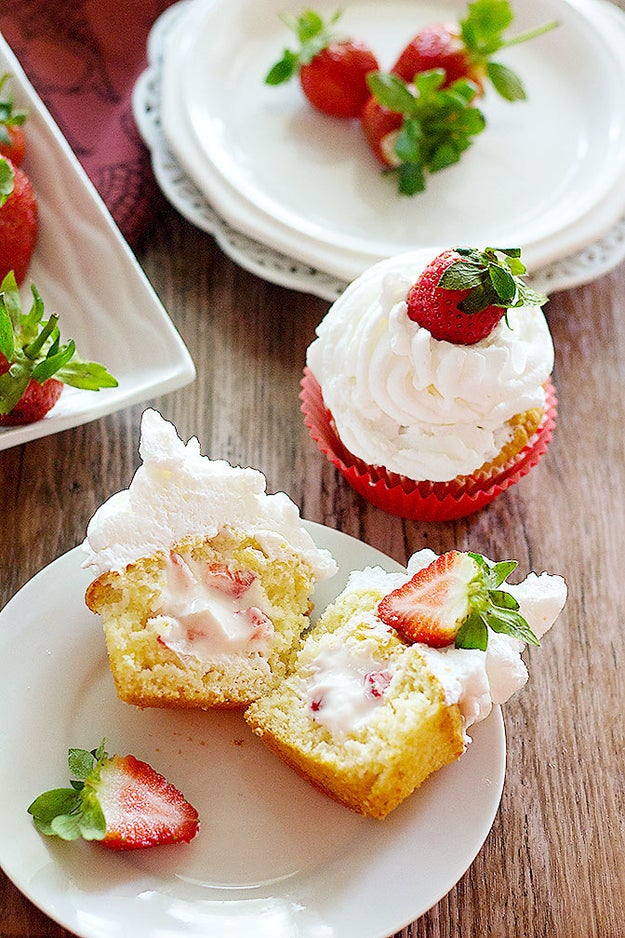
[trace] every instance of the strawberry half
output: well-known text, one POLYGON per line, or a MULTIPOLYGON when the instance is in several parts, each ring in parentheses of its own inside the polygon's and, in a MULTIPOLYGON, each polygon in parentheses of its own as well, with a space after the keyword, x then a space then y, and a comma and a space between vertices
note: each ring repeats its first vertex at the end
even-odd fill
POLYGON ((485 129, 485 118, 481 111, 471 105, 478 89, 473 83, 464 79, 454 82, 449 88, 443 87, 446 75, 441 68, 417 74, 413 85, 408 85, 396 75, 378 72, 368 75, 367 82, 374 100, 366 102, 361 115, 361 127, 376 157, 398 175, 398 192, 407 195, 413 195, 426 189, 426 174, 440 171, 458 162, 463 152, 471 145, 473 137, 485 129))
POLYGON ((388 625, 394 628, 408 643, 422 643, 438 649, 455 643, 455 647, 486 649, 488 642, 488 630, 506 633, 530 644, 539 645, 538 640, 518 610, 518 602, 510 593, 499 588, 517 564, 514 560, 491 564, 480 554, 453 550, 439 556, 429 565, 415 574, 408 582, 383 598, 378 605, 378 616, 388 625))
POLYGON ((503 35, 513 21, 514 16, 508 0, 476 0, 468 5, 466 17, 457 24, 431 24, 419 32, 404 49, 391 71, 407 82, 412 82, 417 73, 435 68, 445 69, 447 85, 460 78, 471 79, 479 87, 479 94, 483 94, 484 82, 487 78, 499 94, 508 101, 525 100, 526 94, 521 79, 508 67, 492 61, 492 55, 500 50, 535 38, 558 26, 558 22, 550 22, 508 40, 504 40, 503 35))
MULTIPOLYGON (((23 126, 27 115, 25 110, 15 110, 12 96, 6 92, 4 97, 0 98, 0 155, 9 158, 15 167, 19 167, 24 159, 26 146, 23 126)), ((10 78, 10 73, 4 73, 0 78, 0 94, 2 94, 5 85, 10 78)))
POLYGON ((97 750, 69 749, 68 758, 72 787, 47 791, 34 800, 28 809, 38 830, 44 834, 67 840, 83 839, 99 841, 106 847, 116 850, 128 850, 188 842, 198 833, 199 821, 197 812, 177 789, 147 763, 132 756, 110 756, 104 751, 104 740, 97 750))
POLYGON ((44 320, 44 304, 34 284, 31 288, 33 303, 29 313, 22 313, 21 300, 14 273, 10 271, 0 283, 0 425, 7 426, 29 423, 42 418, 57 401, 64 384, 87 390, 98 390, 104 387, 117 387, 117 381, 102 364, 80 360, 73 339, 61 345, 58 318, 55 314, 44 320))
POLYGON ((18 284, 22 282, 26 275, 34 249, 38 232, 38 204, 32 185, 27 175, 9 160, 3 157, 0 160, 0 281, 10 271, 14 272, 18 284))
POLYGON ((527 271, 520 259, 520 249, 499 249, 490 247, 483 250, 458 248, 442 252, 425 269, 407 294, 407 316, 428 330, 434 338, 456 344, 471 345, 488 336, 509 309, 525 305, 540 306, 546 302, 547 297, 529 289, 519 277, 527 271))
POLYGON ((296 18, 283 16, 283 21, 294 31, 300 42, 300 49, 295 52, 285 48, 283 57, 269 70, 264 83, 271 85, 283 84, 298 73, 303 92, 314 108, 327 115, 346 119, 357 118, 369 96, 366 78, 369 73, 377 70, 379 66, 375 55, 365 43, 350 39, 334 39, 331 28, 341 15, 337 12, 327 24, 316 12, 308 10, 296 18))

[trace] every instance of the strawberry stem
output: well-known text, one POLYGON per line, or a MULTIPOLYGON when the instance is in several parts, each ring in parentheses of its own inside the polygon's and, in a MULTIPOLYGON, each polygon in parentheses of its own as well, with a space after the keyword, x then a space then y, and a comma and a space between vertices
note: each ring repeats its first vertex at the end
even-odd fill
POLYGON ((505 41, 500 45, 500 49, 508 48, 525 42, 538 37, 556 28, 560 25, 559 21, 552 21, 505 41))

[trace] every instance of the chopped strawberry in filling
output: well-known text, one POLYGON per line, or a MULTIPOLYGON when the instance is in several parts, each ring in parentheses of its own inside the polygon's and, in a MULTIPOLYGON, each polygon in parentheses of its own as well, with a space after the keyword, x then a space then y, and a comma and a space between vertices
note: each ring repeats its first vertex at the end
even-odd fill
POLYGON ((266 599, 257 575, 251 571, 231 568, 221 563, 206 564, 172 551, 166 567, 165 582, 156 616, 163 620, 157 641, 182 657, 190 655, 204 661, 230 655, 267 654, 274 630, 272 620, 261 608, 266 599))

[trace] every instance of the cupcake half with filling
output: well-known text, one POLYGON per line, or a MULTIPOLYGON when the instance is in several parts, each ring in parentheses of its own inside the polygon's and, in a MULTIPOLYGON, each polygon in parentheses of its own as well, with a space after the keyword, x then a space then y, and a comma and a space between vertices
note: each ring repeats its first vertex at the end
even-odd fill
POLYGON ((378 567, 352 572, 346 587, 307 636, 286 680, 248 707, 244 718, 262 741, 298 773, 336 801, 363 815, 383 819, 437 770, 459 758, 471 742, 468 730, 524 685, 529 675, 521 656, 527 642, 535 644, 556 620, 565 603, 567 588, 561 576, 532 573, 517 586, 503 582, 516 564, 512 561, 495 564, 480 555, 453 551, 438 557, 427 549, 412 556, 405 573, 388 573, 378 567))
POLYGON ((142 462, 128 489, 116 494, 100 507, 89 523, 84 547, 87 557, 84 563, 96 575, 86 592, 86 605, 102 618, 111 669, 120 699, 141 707, 243 707, 284 677, 302 633, 308 626, 314 582, 333 574, 337 568, 328 551, 318 549, 302 523, 298 509, 285 493, 267 494, 265 477, 256 469, 233 467, 224 460, 212 460, 201 454, 197 438, 183 444, 174 427, 152 409, 142 416, 140 448, 142 462))
POLYGON ((551 335, 541 307, 547 298, 529 289, 520 277, 525 270, 517 250, 503 251, 490 249, 410 252, 375 264, 347 287, 320 323, 315 340, 309 348, 301 395, 306 424, 317 445, 361 495, 388 512, 417 520, 444 520, 461 517, 479 509, 525 475, 541 459, 550 441, 556 417, 556 399, 551 377, 555 357, 551 335))

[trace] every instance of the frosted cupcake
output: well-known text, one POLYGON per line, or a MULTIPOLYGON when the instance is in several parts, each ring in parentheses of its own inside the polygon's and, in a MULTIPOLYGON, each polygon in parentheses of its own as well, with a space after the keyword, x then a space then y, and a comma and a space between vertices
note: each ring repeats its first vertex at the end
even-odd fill
POLYGON ((212 460, 201 453, 197 438, 183 444, 175 429, 154 410, 145 411, 142 418, 140 448, 142 462, 128 488, 112 496, 97 511, 88 525, 84 565, 96 575, 86 592, 86 605, 102 618, 111 670, 120 699, 140 707, 243 707, 282 679, 301 634, 307 627, 314 583, 336 572, 336 564, 327 551, 317 548, 302 522, 298 509, 285 493, 267 494, 265 477, 257 469, 234 467, 223 460, 212 460))
POLYGON ((536 644, 556 620, 566 602, 567 588, 562 576, 532 573, 516 586, 504 581, 516 565, 513 560, 496 564, 479 554, 451 551, 438 557, 427 549, 414 554, 405 573, 388 573, 377 567, 352 572, 344 590, 307 635, 289 675, 267 695, 252 703, 244 718, 264 743, 307 780, 342 804, 365 815, 381 819, 408 797, 431 773, 459 758, 471 741, 469 730, 526 683, 529 674, 521 656, 526 643, 536 644))
POLYGON ((416 520, 443 520, 461 517, 479 509, 527 473, 543 456, 554 428, 556 401, 550 378, 554 361, 553 343, 541 306, 547 298, 528 289, 519 276, 526 271, 517 251, 460 249, 436 255, 433 251, 411 252, 380 262, 356 279, 331 307, 309 349, 302 393, 304 417, 313 439, 359 493, 385 511, 416 520))

